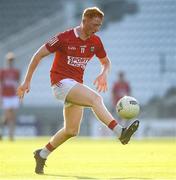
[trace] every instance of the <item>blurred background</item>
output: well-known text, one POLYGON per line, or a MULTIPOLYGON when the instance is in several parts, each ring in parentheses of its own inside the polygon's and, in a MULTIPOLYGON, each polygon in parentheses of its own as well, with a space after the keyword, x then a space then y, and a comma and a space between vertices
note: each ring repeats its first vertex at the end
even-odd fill
MULTIPOLYGON (((99 0, 95 1, 91 0, 84 1, 80 0, 29 0, 0 0, 0 68, 3 68, 6 54, 10 51, 15 54, 15 66, 21 71, 21 80, 23 79, 31 57, 36 50, 51 37, 57 33, 76 26, 80 24, 82 11, 87 7, 94 6, 98 6, 105 14, 104 24, 101 30, 98 34, 101 37, 108 55, 112 62, 112 68, 109 77, 109 91, 102 95, 109 110, 118 118, 114 110, 115 108, 112 103, 112 92, 113 86, 118 77, 118 72, 123 72, 127 81, 130 85, 130 95, 134 96, 139 102, 141 107, 141 112, 139 118, 141 122, 140 128, 136 135, 136 138, 154 137, 176 137, 176 49, 176 25, 175 21, 176 17, 176 0, 120 0, 99 0)), ((62 104, 58 103, 53 97, 50 86, 49 72, 53 59, 53 54, 43 60, 33 77, 31 91, 25 98, 18 111, 17 118, 16 136, 26 136, 51 135, 63 126, 62 104)), ((80 133, 81 136, 103 137, 110 136, 111 132, 97 121, 90 109, 86 109, 85 111, 80 133)), ((94 89, 93 81, 98 74, 97 67, 98 61, 95 57, 88 65, 85 75, 85 84, 94 89)), ((3 111, 1 106, 0 115, 2 116, 3 111)), ((6 127, 3 134, 7 133, 6 127)))

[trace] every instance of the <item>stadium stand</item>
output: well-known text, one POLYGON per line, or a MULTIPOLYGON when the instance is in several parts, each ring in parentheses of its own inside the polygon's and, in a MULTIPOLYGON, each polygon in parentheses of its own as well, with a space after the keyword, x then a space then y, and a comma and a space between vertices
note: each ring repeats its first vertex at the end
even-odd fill
MULTIPOLYGON (((148 1, 142 0, 138 2, 139 12, 132 16, 127 16, 120 22, 113 22, 108 24, 106 28, 99 33, 101 35, 110 58, 112 61, 112 71, 109 79, 110 81, 109 86, 111 86, 116 77, 116 72, 119 70, 124 70, 132 86, 132 93, 142 104, 146 104, 153 96, 162 96, 168 88, 172 86, 174 76, 169 73, 161 73, 160 53, 167 55, 167 62, 174 58, 174 49, 176 42, 174 38, 176 28, 174 23, 174 19, 176 15, 173 4, 176 1, 162 1, 159 4, 151 0, 148 1)), ((10 49, 14 51, 18 59, 18 67, 23 67, 24 72, 26 70, 26 66, 31 56, 40 45, 57 32, 72 26, 76 25, 80 22, 72 15, 76 10, 74 3, 69 3, 58 11, 60 12, 55 12, 57 8, 63 6, 57 5, 60 1, 55 1, 51 4, 48 0, 45 5, 40 0, 34 2, 34 0, 27 3, 27 5, 20 0, 18 5, 12 2, 12 4, 5 8, 11 11, 19 8, 26 9, 24 12, 25 21, 20 21, 19 26, 12 28, 15 36, 8 37, 8 39, 3 40, 7 34, 12 34, 12 32, 1 33, 1 41, 0 46, 2 54, 0 55, 1 59, 3 54, 10 49), (35 10, 36 14, 35 18, 30 19, 30 11, 32 14, 35 10), (41 12, 38 12, 37 6, 41 8, 41 12), (26 26, 30 23, 30 27, 26 26)), ((49 77, 35 75, 33 81, 33 90, 27 98, 24 105, 42 105, 46 104, 50 106, 55 106, 56 104, 52 97, 49 85, 49 77), (39 89, 45 89, 45 91, 36 91, 39 89)), ((99 62, 95 60, 90 63, 86 73, 85 82, 91 86, 94 77, 90 75, 98 73, 95 64, 99 62)), ((49 73, 49 67, 52 62, 52 56, 49 60, 42 63, 39 69, 39 74, 44 74, 49 73)), ((109 102, 110 92, 104 95, 106 103, 109 102)), ((3 27, 3 23, 1 19, 1 24, 3 27)), ((13 16, 12 11, 10 16, 13 16)), ((16 19, 21 18, 16 16, 16 19)))
POLYGON ((59 11, 62 9, 62 4, 60 0, 52 0, 52 4, 50 1, 46 0, 41 0, 43 1, 37 0, 32 0, 28 1, 18 0, 14 1, 12 0, 8 0, 8 2, 5 0, 1 0, 0 3, 0 24, 1 28, 0 32, 0 40, 6 39, 10 36, 22 31, 25 27, 40 21, 40 20, 49 16, 54 13, 54 12, 59 11))

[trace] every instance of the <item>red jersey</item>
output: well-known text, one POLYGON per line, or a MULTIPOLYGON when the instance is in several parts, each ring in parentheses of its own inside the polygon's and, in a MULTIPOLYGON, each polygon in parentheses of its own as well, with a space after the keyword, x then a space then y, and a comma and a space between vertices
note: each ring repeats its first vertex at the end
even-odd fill
POLYGON ((4 69, 0 70, 0 89, 2 96, 6 96, 8 97, 12 96, 16 96, 16 91, 20 77, 20 75, 19 70, 12 68, 8 68, 10 69, 4 69))
POLYGON ((120 98, 126 95, 129 95, 130 93, 130 87, 128 83, 126 82, 116 82, 113 87, 112 91, 113 97, 113 102, 115 106, 116 104, 120 98))
POLYGON ((55 52, 55 55, 53 64, 50 73, 51 83, 52 85, 58 82, 63 79, 67 78, 71 78, 77 81, 78 82, 83 83, 83 77, 84 71, 89 60, 95 55, 99 58, 104 58, 106 55, 103 45, 100 39, 97 35, 92 35, 89 39, 85 40, 80 39, 76 31, 76 28, 69 30, 61 33, 55 36, 48 41, 45 45, 48 50, 52 53, 55 52))

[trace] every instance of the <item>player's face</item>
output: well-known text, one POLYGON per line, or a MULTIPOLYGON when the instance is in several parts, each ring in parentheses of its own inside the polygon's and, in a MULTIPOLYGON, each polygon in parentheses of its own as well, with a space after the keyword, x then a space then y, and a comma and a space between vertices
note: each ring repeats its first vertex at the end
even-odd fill
POLYGON ((13 68, 13 62, 14 64, 13 59, 7 59, 7 67, 11 68, 12 66, 13 68))
POLYGON ((102 24, 103 19, 99 17, 96 17, 92 18, 85 18, 83 22, 84 27, 83 25, 83 27, 84 31, 87 36, 90 36, 95 33, 99 31, 102 24))

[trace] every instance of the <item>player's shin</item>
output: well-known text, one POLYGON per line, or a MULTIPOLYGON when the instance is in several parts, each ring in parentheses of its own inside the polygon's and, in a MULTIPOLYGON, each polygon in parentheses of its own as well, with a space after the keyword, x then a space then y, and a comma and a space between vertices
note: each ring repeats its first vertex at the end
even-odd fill
POLYGON ((68 136, 67 133, 66 133, 64 128, 63 128, 57 132, 50 140, 48 144, 40 151, 40 156, 45 159, 47 159, 47 158, 51 152, 55 150, 55 149, 66 141, 70 138, 72 137, 70 136, 68 136))
POLYGON ((101 122, 102 122, 112 130, 117 136, 118 137, 120 137, 122 132, 122 128, 123 129, 121 125, 117 122, 119 121, 114 120, 114 118, 108 110, 104 104, 103 101, 100 101, 94 105, 97 105, 92 107, 92 108, 95 114, 101 122))

